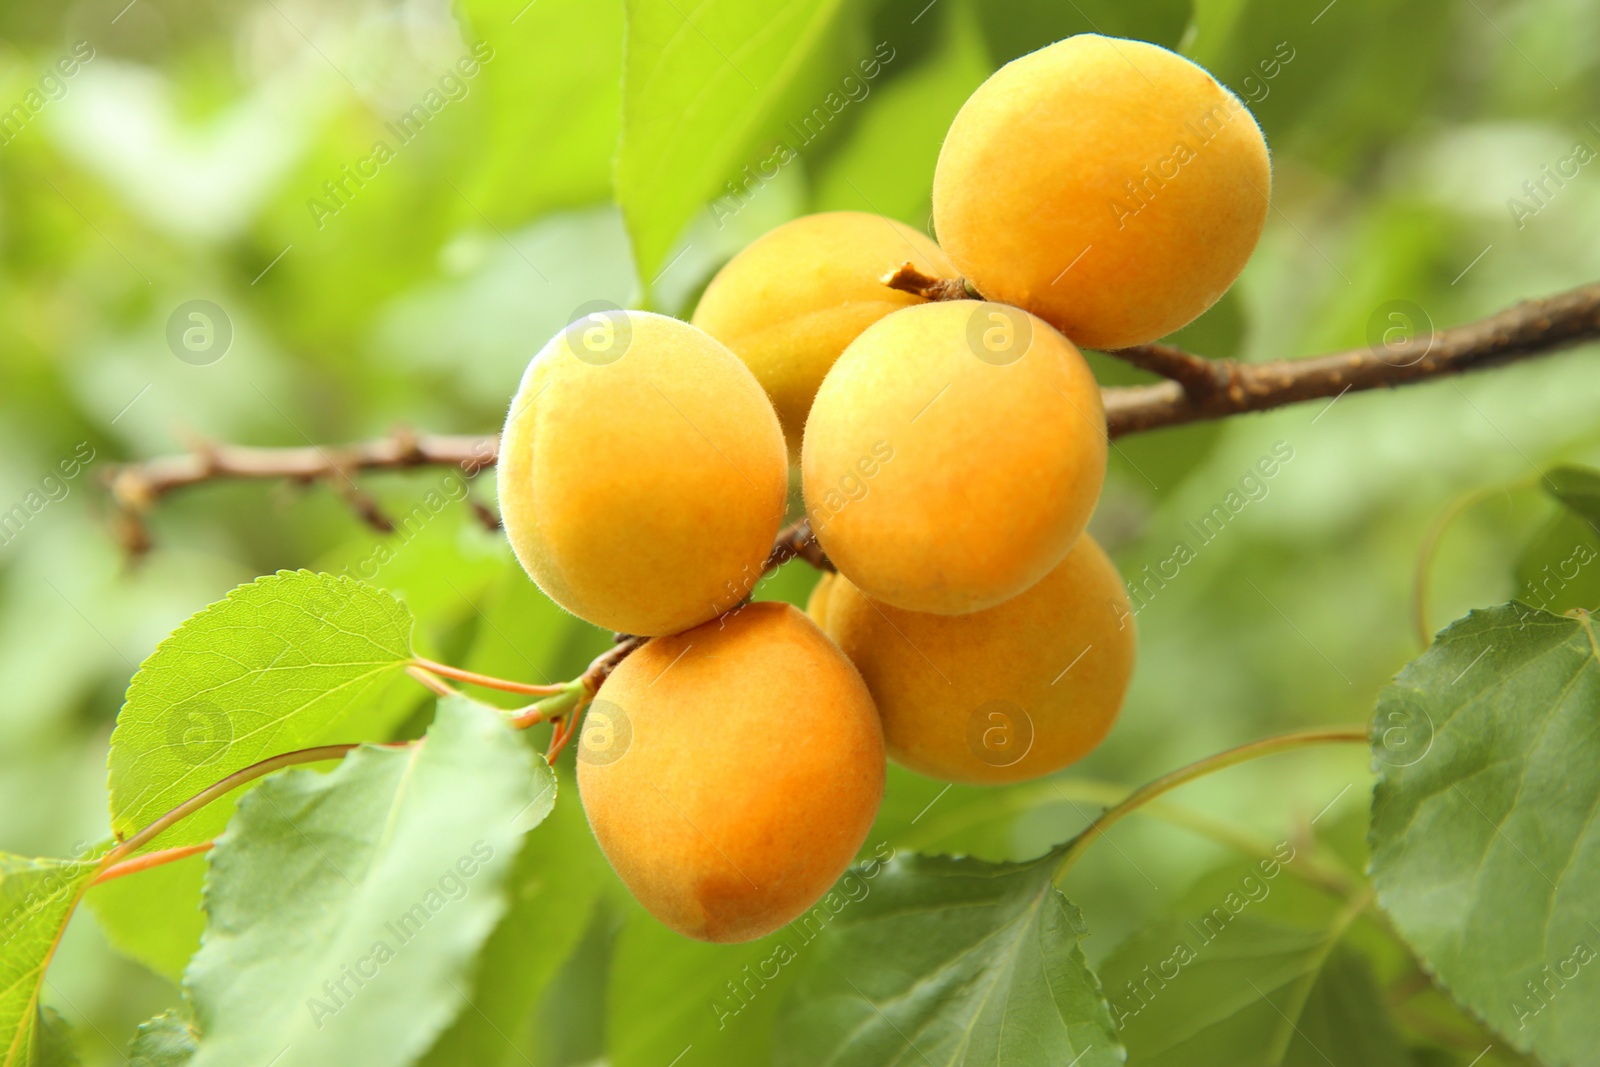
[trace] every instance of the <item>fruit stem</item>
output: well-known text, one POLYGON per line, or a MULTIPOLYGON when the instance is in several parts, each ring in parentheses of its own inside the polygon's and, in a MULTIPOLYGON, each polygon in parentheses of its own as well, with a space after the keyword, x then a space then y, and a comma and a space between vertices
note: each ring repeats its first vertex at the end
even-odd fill
POLYGON ((949 279, 925 273, 908 261, 881 277, 880 281, 888 287, 915 295, 931 301, 977 299, 977 294, 963 278, 949 279))
POLYGON ((619 663, 633 652, 649 641, 648 637, 623 634, 616 634, 614 646, 594 658, 579 679, 592 693, 598 692, 600 687, 619 663))
POLYGON ((1370 731, 1364 726, 1304 730, 1262 739, 1215 754, 1168 773, 1135 790, 1119 803, 1105 811, 1064 847, 1053 881, 1057 886, 1061 885, 1066 875, 1090 845, 1126 816, 1156 798, 1182 785, 1204 776, 1266 755, 1324 743, 1366 743, 1370 731))
POLYGON ((780 531, 763 569, 763 574, 773 571, 791 559, 800 558, 819 570, 832 572, 836 569, 823 552, 813 532, 808 519, 801 519, 780 531))
POLYGON ((588 702, 586 699, 582 704, 572 709, 563 720, 556 724, 545 757, 547 763, 553 763, 564 749, 577 729, 579 719, 588 702))
POLYGON ((513 681, 466 670, 420 657, 414 657, 411 664, 435 675, 473 685, 514 693, 536 695, 547 695, 559 693, 565 688, 565 683, 537 685, 513 681))
POLYGON ((511 720, 513 725, 522 728, 541 722, 557 720, 545 756, 547 763, 553 763, 576 733, 581 715, 609 675, 622 660, 648 642, 650 638, 618 633, 613 646, 593 659, 582 675, 565 685, 562 694, 532 704, 511 720))
POLYGON ((579 678, 564 685, 559 693, 542 699, 513 712, 508 722, 515 728, 523 729, 558 718, 574 709, 579 703, 588 698, 588 691, 583 679, 579 678))
POLYGON ((117 863, 100 871, 91 881, 91 885, 97 885, 159 866, 178 861, 191 856, 207 852, 214 848, 215 841, 208 841, 197 844, 178 847, 150 853, 117 863))

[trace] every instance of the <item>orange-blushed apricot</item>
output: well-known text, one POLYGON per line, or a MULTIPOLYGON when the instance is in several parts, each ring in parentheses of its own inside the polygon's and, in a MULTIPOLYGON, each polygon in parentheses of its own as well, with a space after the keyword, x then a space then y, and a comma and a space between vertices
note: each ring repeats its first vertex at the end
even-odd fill
POLYGON ((682 631, 724 612, 745 598, 759 576, 785 512, 789 470, 782 435, 771 404, 750 371, 720 343, 692 325, 660 315, 636 311, 602 311, 580 319, 549 342, 531 362, 510 408, 501 441, 497 475, 499 501, 506 533, 520 562, 543 591, 565 609, 598 626, 642 636, 682 631))
POLYGON ((867 327, 890 312, 922 302, 924 298, 883 285, 882 276, 909 261, 926 275, 955 278, 954 269, 933 241, 916 229, 882 216, 854 211, 836 211, 803 216, 774 229, 740 252, 713 278, 698 304, 692 321, 728 346, 748 365, 771 397, 794 456, 798 455, 801 433, 813 398, 822 379, 845 347, 867 327))
POLYGON ((717 942, 745 941, 768 934, 802 914, 826 893, 855 857, 879 808, 885 771, 882 731, 869 694, 855 668, 803 612, 782 602, 757 602, 679 635, 654 639, 625 659, 605 681, 588 713, 578 747, 578 781, 585 810, 598 842, 618 875, 643 906, 662 922, 688 937, 717 942))
POLYGON ((858 667, 878 707, 890 756, 912 770, 941 779, 978 784, 1016 782, 1050 774, 1082 758, 1102 741, 1119 713, 1135 662, 1136 636, 1127 594, 1113 563, 1087 534, 1052 572, 1020 596, 984 611, 957 616, 910 612, 872 601, 841 575, 830 581, 825 608, 825 630, 858 667))
POLYGON ((824 572, 808 596, 805 612, 818 626, 826 630, 827 620, 827 601, 832 584, 836 576, 830 572, 824 572))
POLYGON ((1201 67, 1172 51, 1144 42, 1084 34, 1052 44, 1003 66, 972 94, 953 121, 938 158, 933 191, 934 220, 939 241, 953 263, 985 298, 1022 306, 1050 322, 1081 346, 1108 350, 1153 341, 1189 323, 1219 299, 1243 269, 1261 233, 1269 208, 1271 166, 1263 134, 1245 105, 1201 67))
POLYGON ((987 302, 960 300, 929 303, 895 312, 870 327, 847 348, 823 382, 807 421, 801 466, 803 492, 810 523, 822 547, 841 573, 875 599, 909 610, 956 614, 980 610, 1017 595, 1039 580, 1063 558, 1086 525, 1104 481, 1107 443, 1100 390, 1079 351, 1050 325, 1016 308, 987 302))

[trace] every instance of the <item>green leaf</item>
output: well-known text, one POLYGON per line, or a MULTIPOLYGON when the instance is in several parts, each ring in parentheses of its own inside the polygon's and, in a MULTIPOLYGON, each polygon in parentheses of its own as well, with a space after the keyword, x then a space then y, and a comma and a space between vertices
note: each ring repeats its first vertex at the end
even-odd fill
POLYGON ((176 1011, 170 1011, 139 1025, 129 1053, 129 1067, 187 1067, 199 1049, 198 1034, 191 1023, 176 1011))
POLYGON ((190 958, 198 948, 206 920, 200 906, 205 863, 199 856, 110 881, 90 889, 85 899, 103 933, 114 948, 178 985, 190 958))
MULTIPOLYGON (((110 784, 113 830, 126 838, 215 781, 269 756, 329 741, 357 741, 383 736, 398 711, 380 699, 410 660, 411 617, 403 605, 385 592, 352 580, 324 574, 282 571, 239 587, 184 622, 146 659, 132 680, 111 741, 110 784)), ((158 839, 162 848, 207 841, 222 829, 233 805, 220 802, 186 820, 158 839)))
POLYGON ((1170 47, 1176 47, 1190 19, 1190 0, 1152 0, 1134 5, 1120 0, 1077 0, 1064 4, 1049 0, 980 0, 977 6, 996 66, 1072 35, 1092 32, 1110 36, 1144 40, 1170 47))
MULTIPOLYGON (((1100 970, 1133 1067, 1315 1067, 1406 1067, 1410 1062, 1365 961, 1340 941, 1346 916, 1330 915, 1328 928, 1305 927, 1250 914, 1251 898, 1237 891, 1238 913, 1218 896, 1215 911, 1152 924, 1118 948, 1100 970)), ((1270 883, 1257 876, 1252 885, 1271 891, 1270 883)))
POLYGON ((1181 44, 1181 51, 1202 66, 1208 66, 1223 52, 1237 22, 1247 6, 1248 0, 1193 0, 1191 18, 1181 44))
POLYGON ((474 1010, 464 1010, 421 1062, 426 1067, 455 1067, 462 1064, 490 1067, 524 1064, 534 1057, 532 1018, 541 996, 582 937, 598 898, 605 865, 579 804, 557 805, 536 833, 527 835, 505 885, 511 904, 480 954, 471 996, 474 1010))
POLYGON ((1550 494, 1593 527, 1600 524, 1600 471, 1589 468, 1572 465, 1563 465, 1546 472, 1542 483, 1550 494))
POLYGON ((479 602, 478 625, 461 665, 468 669, 494 676, 547 684, 581 673, 591 657, 613 642, 610 631, 600 631, 563 610, 540 591, 516 561, 507 562, 479 602), (567 652, 576 642, 585 646, 575 657, 567 652))
POLYGON ((730 1063, 772 1063, 774 1058, 774 1023, 786 991, 793 986, 797 971, 795 964, 817 932, 794 924, 766 938, 735 945, 708 944, 681 937, 638 908, 633 908, 616 941, 608 998, 607 1053, 615 1067, 657 1067, 682 1054, 681 1067, 730 1063))
POLYGON ((989 58, 969 3, 953 2, 945 6, 937 49, 919 65, 873 90, 856 125, 817 174, 816 210, 848 209, 883 214, 922 229, 930 221, 933 172, 945 134, 960 107, 991 72, 989 58))
POLYGON ((33 1067, 81 1067, 81 1059, 77 1052, 72 1029, 59 1013, 49 1008, 42 1008, 37 1026, 37 1039, 33 1067))
POLYGON ((567 1067, 615 1062, 607 1046, 606 1021, 615 1011, 607 996, 607 982, 613 970, 613 954, 618 924, 616 896, 627 897, 627 891, 614 882, 616 892, 602 895, 575 949, 553 979, 535 1014, 533 1039, 538 1047, 532 1061, 537 1064, 567 1067))
POLYGON ((1051 883, 1058 853, 1028 863, 995 865, 967 859, 932 856, 895 857, 886 864, 867 863, 853 872, 858 887, 821 938, 816 961, 788 1005, 780 1025, 778 1062, 789 1067, 827 1063, 844 1067, 922 1064, 1103 1067, 1123 1061, 1106 1003, 1080 949, 1085 930, 1078 911, 1051 883))
MULTIPOLYGON (((463 501, 474 485, 454 466, 407 479, 398 491, 377 496, 378 504, 396 525, 395 533, 379 533, 367 527, 316 560, 314 569, 380 587, 402 603, 416 621, 409 643, 413 651, 433 658, 450 655, 449 641, 460 625, 476 616, 476 603, 485 588, 504 568, 511 551, 503 535, 487 531, 463 501)), ((408 337, 418 345, 429 343, 428 332, 411 323, 408 337)), ((462 345, 476 345, 479 338, 460 338, 462 345)))
POLYGON ((1517 598, 1520 602, 1557 614, 1576 608, 1590 610, 1600 607, 1600 567, 1593 565, 1600 556, 1600 537, 1593 523, 1575 511, 1562 508, 1531 539, 1516 565, 1517 598))
POLYGON ((1409 1067, 1414 1061, 1401 1041, 1388 1012, 1388 1007, 1365 959, 1341 943, 1329 954, 1302 1008, 1296 1034, 1285 1062, 1312 1067, 1329 1062, 1354 1067, 1409 1067))
POLYGON ((1342 0, 1323 11, 1271 0, 1245 0, 1235 8, 1223 0, 1203 2, 1190 54, 1245 102, 1258 121, 1276 158, 1294 158, 1340 173, 1361 168, 1371 152, 1416 134, 1439 99, 1448 99, 1448 81, 1439 76, 1451 57, 1448 34, 1437 32, 1460 14, 1447 0, 1418 0, 1400 5, 1387 0, 1342 0))
POLYGON ((0 853, 0 987, 0 1049, 5 1051, 0 1067, 33 1067, 50 1043, 41 1038, 39 997, 44 974, 67 922, 97 867, 94 862, 27 858, 0 853))
POLYGON ((474 170, 464 193, 470 200, 462 217, 475 225, 480 222, 475 210, 502 224, 521 224, 553 209, 602 202, 609 195, 611 162, 619 126, 623 18, 621 4, 574 0, 467 0, 462 7, 478 38, 488 42, 496 53, 483 67, 475 90, 487 115, 469 158, 474 170))
MULTIPOLYGON (((791 121, 798 122, 818 107, 833 116, 825 101, 843 77, 857 74, 856 62, 837 58, 855 52, 841 40, 848 20, 861 13, 837 0, 704 0, 691 6, 670 0, 625 0, 622 124, 614 171, 615 195, 624 212, 641 280, 652 280, 693 213, 719 194, 744 165, 758 163, 757 147, 791 121)), ((797 152, 803 143, 791 133, 783 139, 797 152)))
POLYGON ((206 889, 207 934, 185 977, 202 1040, 195 1067, 277 1062, 278 1067, 409 1062, 427 1048, 467 1004, 472 960, 506 909, 502 885, 514 861, 521 825, 550 809, 555 778, 492 709, 458 698, 444 700, 424 741, 408 749, 364 746, 329 774, 301 769, 267 781, 246 797, 211 857, 206 889))
POLYGON ((1379 899, 1402 935, 1444 986, 1520 1050, 1532 1052, 1552 1067, 1589 1062, 1600 1041, 1600 1016, 1594 1012, 1594 985, 1600 978, 1600 780, 1600 669, 1591 619, 1555 616, 1515 603, 1472 613, 1449 627, 1381 693, 1373 728, 1373 751, 1379 775, 1371 821, 1372 872, 1379 899))

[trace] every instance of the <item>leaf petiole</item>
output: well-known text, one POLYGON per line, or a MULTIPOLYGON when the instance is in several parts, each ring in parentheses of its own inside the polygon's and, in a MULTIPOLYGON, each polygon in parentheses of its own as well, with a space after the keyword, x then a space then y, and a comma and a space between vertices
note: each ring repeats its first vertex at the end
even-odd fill
POLYGON ((1180 786, 1204 776, 1263 756, 1324 743, 1366 743, 1369 736, 1367 726, 1302 730, 1263 739, 1217 753, 1162 776, 1135 790, 1119 803, 1105 810, 1062 850, 1053 882, 1059 887, 1072 867, 1093 842, 1106 834, 1110 827, 1152 800, 1180 786))
POLYGON ((510 724, 517 729, 523 729, 559 718, 572 712, 586 702, 591 694, 584 679, 578 678, 561 686, 558 692, 519 709, 511 715, 510 724))
POLYGON ((537 685, 504 679, 459 668, 420 657, 413 657, 411 665, 434 675, 481 687, 528 695, 549 695, 561 693, 570 683, 544 684, 537 685))
POLYGON ((91 881, 91 885, 97 885, 146 870, 210 851, 215 845, 214 840, 201 843, 157 851, 122 861, 99 871, 91 881))
MULTIPOLYGON (((301 749, 273 756, 239 770, 199 792, 131 836, 107 853, 100 861, 102 873, 131 856, 179 822, 237 788, 280 769, 302 764, 339 760, 360 747, 362 743, 346 743, 301 749)), ((409 747, 422 741, 376 742, 379 747, 409 747)))

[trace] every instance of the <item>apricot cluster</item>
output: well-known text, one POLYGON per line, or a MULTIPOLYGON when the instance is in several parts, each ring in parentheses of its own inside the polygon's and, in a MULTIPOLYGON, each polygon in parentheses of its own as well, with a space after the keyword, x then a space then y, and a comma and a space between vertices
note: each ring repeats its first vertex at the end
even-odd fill
POLYGON ((1013 61, 978 88, 955 119, 937 162, 932 206, 940 244, 894 220, 852 211, 806 216, 779 227, 733 258, 710 282, 690 323, 647 312, 604 309, 579 317, 531 362, 506 419, 497 477, 506 532, 520 562, 553 601, 594 624, 651 639, 618 664, 593 698, 578 745, 578 782, 590 824, 614 869, 648 911, 679 932, 710 941, 742 941, 769 933, 813 907, 860 850, 882 800, 886 755, 914 771, 952 781, 1004 784, 1050 774, 1082 758, 1103 739, 1118 714, 1132 674, 1136 644, 1125 587, 1109 557, 1085 531, 1103 485, 1108 443, 1100 391, 1078 345, 1109 349, 1158 339, 1198 316, 1232 284, 1260 234, 1270 194, 1270 166, 1259 128, 1240 102, 1196 65, 1157 46, 1085 34, 1013 61), (810 529, 834 569, 817 584, 806 610, 751 599, 785 517, 793 463, 810 529))

